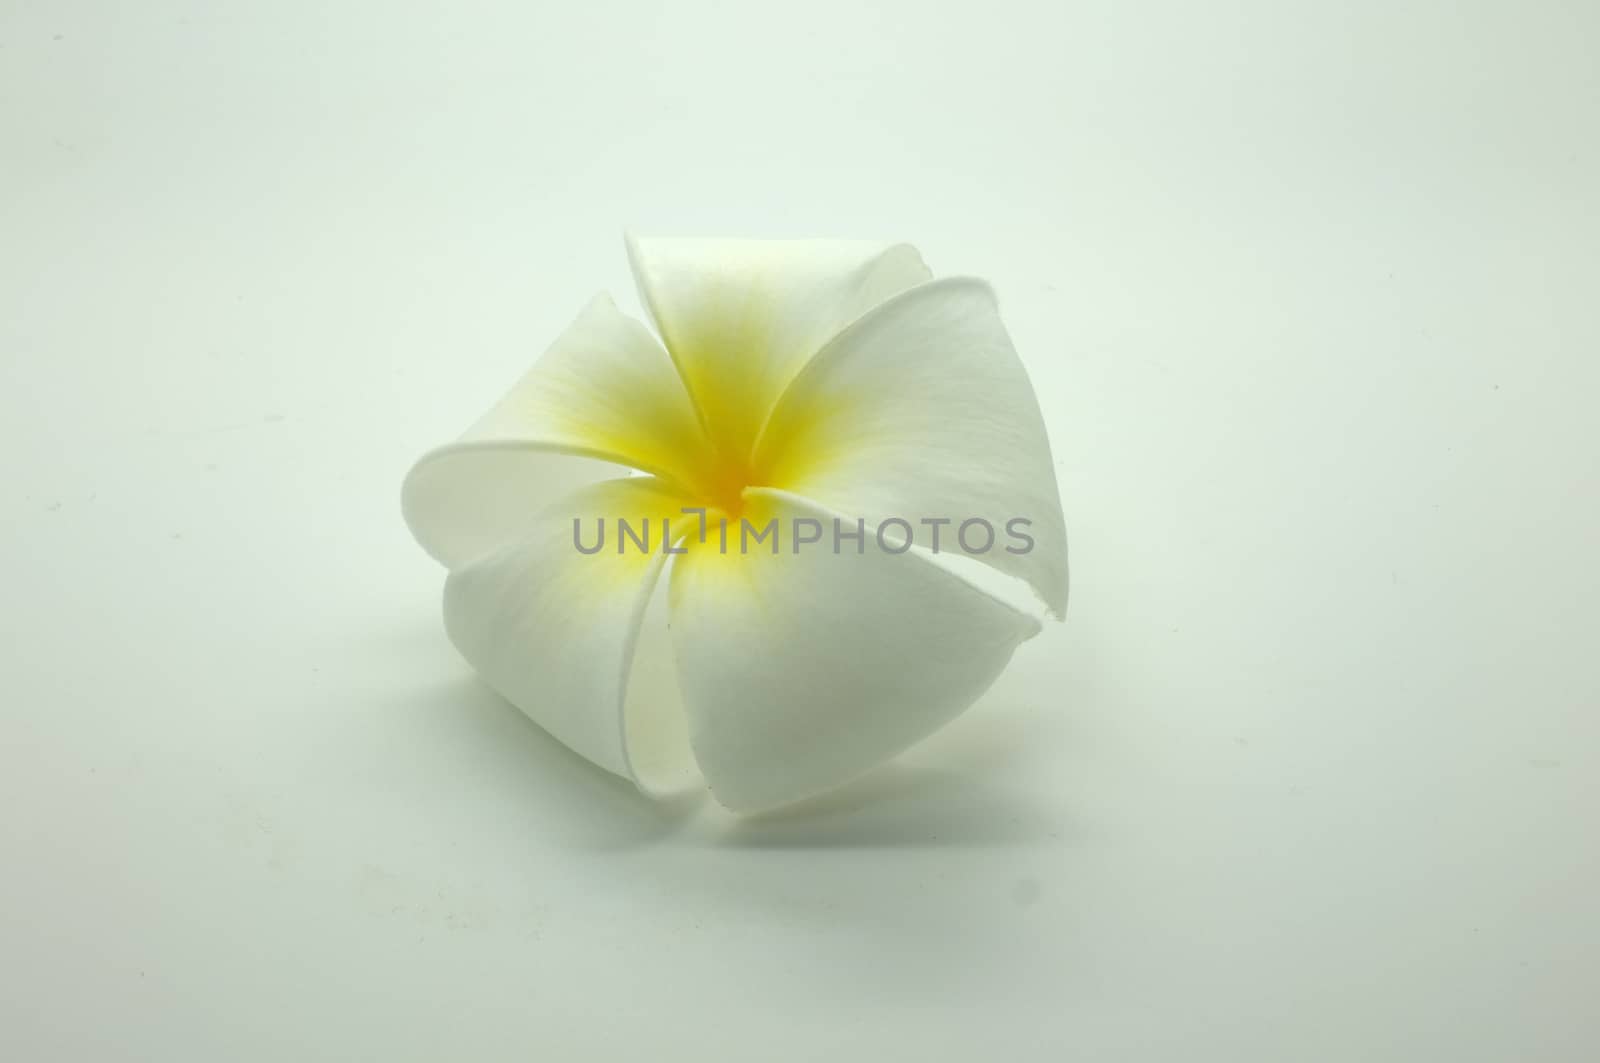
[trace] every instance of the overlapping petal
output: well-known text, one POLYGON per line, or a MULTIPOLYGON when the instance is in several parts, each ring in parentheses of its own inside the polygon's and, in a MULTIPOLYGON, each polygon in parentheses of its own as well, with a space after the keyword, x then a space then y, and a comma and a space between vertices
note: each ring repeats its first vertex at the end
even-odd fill
POLYGON ((769 408, 791 378, 831 336, 887 297, 928 280, 931 275, 914 247, 865 242, 816 240, 674 240, 629 238, 629 249, 638 287, 710 433, 729 459, 745 459, 769 408))
POLYGON ((652 788, 658 775, 675 769, 672 730, 681 731, 681 703, 673 682, 630 683, 641 626, 667 556, 661 549, 664 521, 688 530, 679 508, 684 499, 652 478, 639 477, 594 483, 553 501, 523 531, 523 537, 450 572, 443 601, 446 630, 455 645, 488 684, 566 745, 603 768, 652 788), (617 520, 626 520, 636 536, 647 528, 649 553, 617 535, 617 520), (597 543, 603 519, 606 539, 597 543))
POLYGON ((403 489, 403 510, 415 537, 433 556, 453 567, 513 541, 550 500, 571 489, 631 467, 686 485, 711 464, 709 445, 669 356, 643 325, 621 313, 607 295, 596 297, 504 398, 474 424, 458 441, 425 455, 412 470, 403 489))
MULTIPOLYGON (((961 523, 980 519, 994 528, 994 543, 974 558, 1027 581, 1055 615, 1063 613, 1068 593, 1065 532, 1048 440, 1033 389, 1000 319, 992 290, 983 282, 960 277, 933 281, 886 300, 831 340, 798 375, 774 408, 755 455, 757 476, 840 511, 876 522, 897 517, 912 525, 918 543, 930 546, 938 533, 942 549, 956 551, 961 523)), ((969 539, 974 546, 986 540, 981 525, 971 526, 969 539)))
POLYGON ((929 734, 968 707, 997 677, 1018 645, 1039 631, 1039 620, 1013 609, 913 553, 891 553, 880 547, 871 531, 833 552, 834 512, 785 492, 751 489, 746 519, 757 529, 777 520, 777 552, 701 549, 678 559, 671 580, 671 628, 694 755, 720 803, 737 811, 754 811, 794 801, 843 783, 929 734), (816 521, 824 541, 797 552, 789 539, 796 518, 816 521))

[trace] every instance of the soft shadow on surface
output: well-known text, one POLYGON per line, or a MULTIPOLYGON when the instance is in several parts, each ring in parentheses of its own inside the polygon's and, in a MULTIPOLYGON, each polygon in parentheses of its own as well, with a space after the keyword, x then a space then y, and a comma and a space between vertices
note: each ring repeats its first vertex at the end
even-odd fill
POLYGON ((443 756, 468 762, 476 785, 493 787, 513 814, 526 814, 546 831, 571 844, 589 848, 629 847, 657 842, 679 830, 705 799, 700 793, 660 802, 644 797, 631 783, 593 765, 570 750, 474 676, 466 676, 412 692, 396 709, 415 713, 434 734, 443 756))
POLYGON ((1021 798, 954 771, 903 767, 890 764, 835 792, 782 810, 730 822, 715 840, 717 844, 749 848, 948 847, 1004 845, 1060 835, 1064 824, 1021 798))
POLYGON ((1058 810, 1043 807, 1023 793, 1006 787, 1007 766, 1037 738, 1038 720, 1017 710, 989 707, 974 718, 956 721, 925 750, 915 750, 898 760, 879 767, 840 789, 769 813, 747 817, 726 817, 711 839, 718 845, 754 848, 945 847, 997 846, 1058 837, 1068 828, 1058 810))
POLYGON ((714 911, 726 925, 776 928, 798 946, 781 963, 784 975, 813 1005, 832 1010, 862 1002, 925 1009, 930 1000, 957 1000, 993 992, 1017 976, 1015 954, 996 948, 996 941, 1028 942, 1041 913, 1071 905, 1074 887, 1064 870, 1088 833, 1059 788, 1037 786, 1040 771, 1053 771, 1071 733, 1058 713, 1006 699, 976 708, 916 749, 839 790, 774 813, 741 819, 709 807, 687 831, 650 855, 673 895, 694 897, 689 911, 714 911))

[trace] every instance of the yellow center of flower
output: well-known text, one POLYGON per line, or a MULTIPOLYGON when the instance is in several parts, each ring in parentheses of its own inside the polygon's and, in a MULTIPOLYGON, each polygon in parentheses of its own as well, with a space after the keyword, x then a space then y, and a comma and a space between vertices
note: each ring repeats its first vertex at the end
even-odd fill
POLYGON ((697 485, 706 508, 719 510, 731 519, 737 519, 744 510, 744 488, 754 485, 750 462, 719 456, 703 474, 703 480, 697 485))
POLYGON ((796 480, 801 470, 811 468, 823 449, 815 444, 815 434, 790 418, 787 422, 773 422, 761 433, 761 418, 751 418, 746 407, 762 402, 762 397, 738 386, 738 381, 701 380, 689 391, 700 421, 701 435, 691 453, 671 455, 671 467, 681 471, 682 486, 697 505, 736 523, 751 505, 744 492, 751 487, 783 488, 796 480))

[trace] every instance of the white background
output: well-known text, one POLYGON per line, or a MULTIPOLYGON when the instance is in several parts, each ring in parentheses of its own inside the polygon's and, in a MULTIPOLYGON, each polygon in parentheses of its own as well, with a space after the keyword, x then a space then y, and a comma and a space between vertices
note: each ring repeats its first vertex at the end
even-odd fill
POLYGON ((1600 1051, 1598 607, 1600 102, 1593 3, 809 3, 331 4, 7 3, 0 7, 0 557, 0 1055, 13 1060, 1548 1060, 1580 1062, 1600 1051), (890 767, 799 814, 741 825, 708 804, 657 809, 559 747, 471 678, 437 619, 442 572, 409 540, 398 514, 398 484, 414 455, 465 428, 601 287, 634 306, 620 235, 625 225, 662 235, 837 235, 915 240, 936 270, 989 276, 1037 386, 1058 461, 1075 571, 1069 619, 1031 643, 973 712, 890 767))

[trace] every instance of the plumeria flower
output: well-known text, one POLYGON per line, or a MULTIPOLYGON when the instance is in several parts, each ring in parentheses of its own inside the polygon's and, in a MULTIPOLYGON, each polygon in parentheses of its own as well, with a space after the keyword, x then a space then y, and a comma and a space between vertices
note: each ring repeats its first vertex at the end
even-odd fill
POLYGON ((506 396, 455 442, 423 455, 404 482, 403 511, 417 542, 448 568, 443 611, 449 637, 487 683, 574 751, 654 795, 678 790, 695 767, 718 801, 734 811, 762 810, 831 789, 905 749, 960 714, 995 681, 1018 645, 1039 632, 1042 612, 1060 618, 1068 595, 1065 531, 1046 433, 1032 388, 984 281, 932 276, 914 247, 831 241, 628 240, 634 276, 660 338, 598 296, 506 396), (955 532, 984 526, 1020 532, 985 549, 954 553, 955 532), (734 527, 773 521, 792 536, 740 550, 734 527), (618 534, 594 549, 595 533, 624 522, 655 535, 647 545, 618 534), (1001 584, 1031 587, 1033 601, 1020 604, 1001 584))

